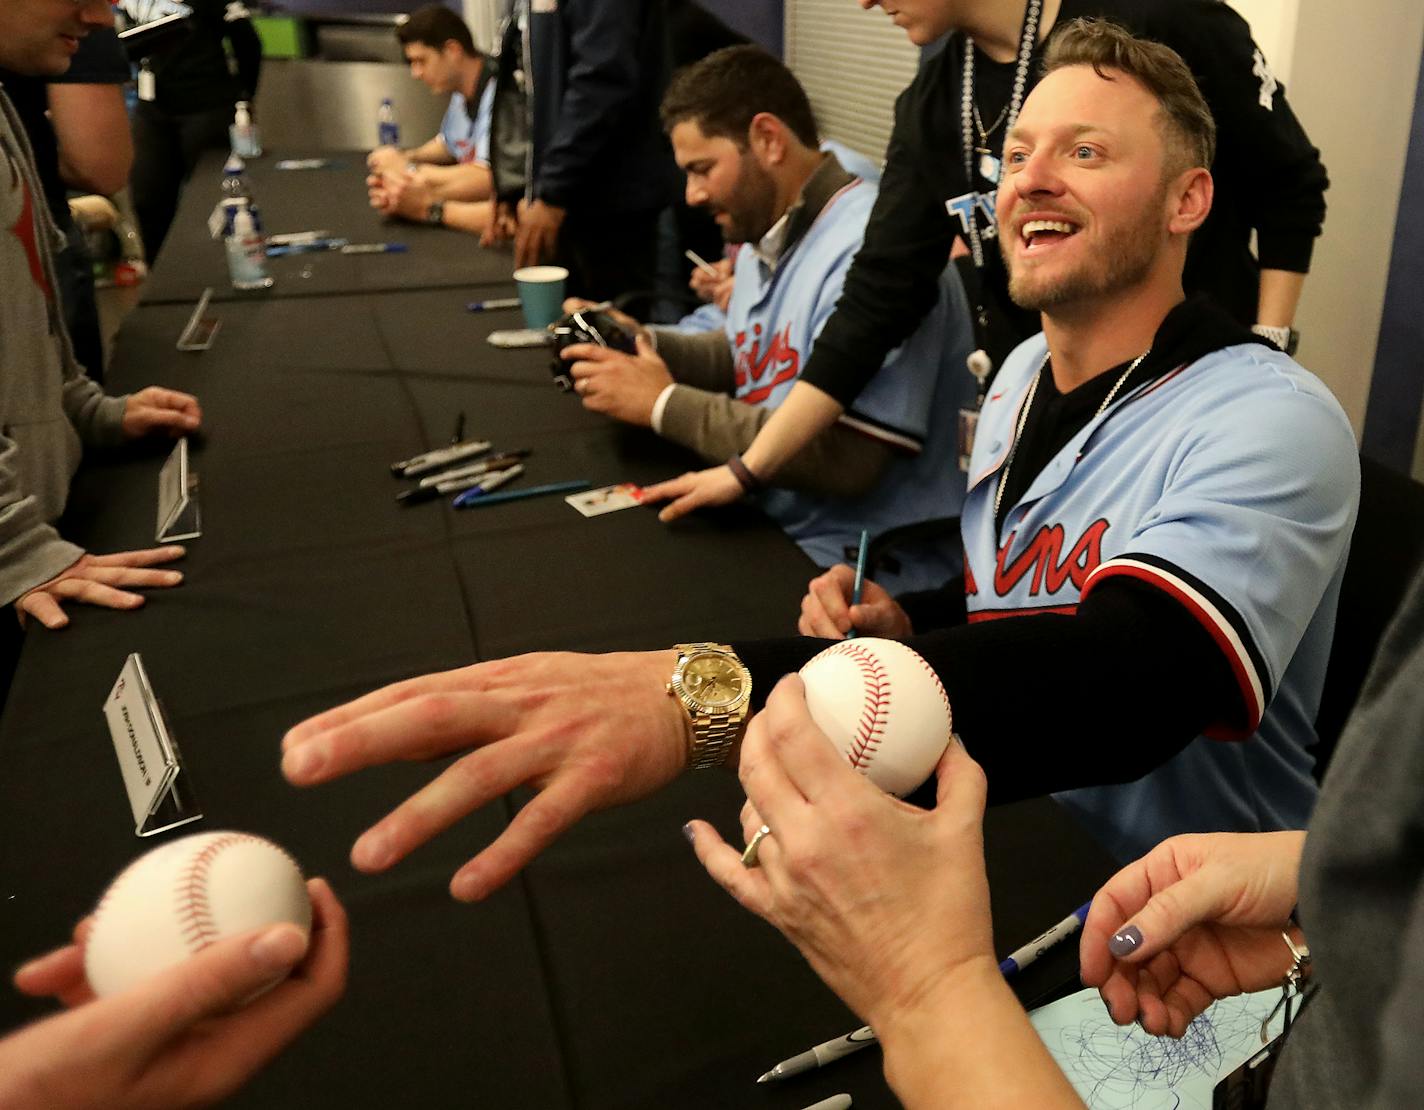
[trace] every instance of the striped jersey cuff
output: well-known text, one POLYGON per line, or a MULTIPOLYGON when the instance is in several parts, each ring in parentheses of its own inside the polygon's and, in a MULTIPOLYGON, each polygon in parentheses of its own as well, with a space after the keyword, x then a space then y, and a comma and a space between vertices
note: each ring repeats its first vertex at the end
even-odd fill
POLYGON ((1239 689, 1246 720, 1244 729, 1224 722, 1205 733, 1213 739, 1244 740, 1255 732, 1273 693, 1268 667, 1243 619, 1221 596, 1197 579, 1165 560, 1153 556, 1129 554, 1103 562, 1088 576, 1080 597, 1081 601, 1103 582, 1114 577, 1128 577, 1158 587, 1183 605, 1206 630, 1226 658, 1239 689))

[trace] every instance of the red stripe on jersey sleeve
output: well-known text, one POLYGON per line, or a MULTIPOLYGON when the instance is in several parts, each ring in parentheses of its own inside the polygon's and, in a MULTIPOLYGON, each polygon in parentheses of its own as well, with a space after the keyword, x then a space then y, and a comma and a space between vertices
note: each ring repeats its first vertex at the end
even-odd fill
POLYGON ((1227 625, 1225 618, 1215 610, 1203 606, 1169 577, 1144 564, 1112 562, 1103 564, 1089 576, 1080 596, 1080 604, 1098 584, 1111 577, 1122 576, 1145 582, 1162 590, 1185 607, 1210 635, 1225 657, 1236 681, 1248 716, 1247 726, 1243 729, 1220 723, 1203 732, 1208 738, 1229 741, 1242 741, 1253 735, 1259 726, 1264 707, 1253 683, 1250 663, 1231 642, 1224 630, 1227 625))

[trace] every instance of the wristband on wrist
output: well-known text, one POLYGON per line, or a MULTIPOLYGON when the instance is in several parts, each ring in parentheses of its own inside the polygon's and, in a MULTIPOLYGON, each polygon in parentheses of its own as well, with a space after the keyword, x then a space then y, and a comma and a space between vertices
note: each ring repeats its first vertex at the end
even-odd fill
POLYGON ((727 461, 725 465, 729 468, 746 494, 757 492, 763 484, 748 467, 739 454, 734 454, 727 461))
POLYGON ((1299 342, 1299 332, 1288 326, 1276 326, 1260 324, 1254 324, 1251 329, 1253 333, 1266 339, 1282 351, 1290 355, 1294 354, 1299 342))

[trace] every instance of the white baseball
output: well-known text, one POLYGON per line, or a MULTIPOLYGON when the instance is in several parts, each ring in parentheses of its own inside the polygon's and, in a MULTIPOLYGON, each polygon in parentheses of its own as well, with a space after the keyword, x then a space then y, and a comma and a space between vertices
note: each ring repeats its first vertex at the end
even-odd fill
POLYGON ((90 986, 99 997, 121 992, 156 972, 177 964, 222 938, 281 922, 291 922, 310 933, 311 907, 301 870, 291 856, 271 841, 245 833, 217 832, 189 836, 160 846, 134 861, 112 882, 96 907, 92 932, 85 947, 85 969, 90 986))
POLYGON ((843 641, 819 653, 801 668, 808 708, 815 723, 856 768, 878 786, 897 797, 910 793, 930 776, 950 741, 952 720, 948 699, 936 673, 920 655, 900 642, 866 636, 843 641))

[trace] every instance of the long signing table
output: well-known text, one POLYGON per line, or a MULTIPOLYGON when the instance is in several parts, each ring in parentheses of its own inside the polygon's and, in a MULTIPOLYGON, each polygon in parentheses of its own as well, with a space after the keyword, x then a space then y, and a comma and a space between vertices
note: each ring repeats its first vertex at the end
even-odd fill
MULTIPOLYGON (((314 790, 295 791, 278 774, 278 739, 292 723, 392 680, 529 650, 659 648, 678 641, 785 634, 812 567, 771 523, 747 508, 695 516, 668 527, 641 508, 586 520, 554 496, 459 513, 442 503, 400 508, 388 464, 448 440, 462 411, 468 435, 533 450, 524 481, 646 482, 681 471, 691 461, 649 433, 608 423, 551 386, 545 351, 498 351, 484 342, 491 329, 519 326, 515 313, 466 313, 465 301, 508 291, 477 274, 509 269, 450 231, 437 250, 472 260, 451 271, 414 242, 405 262, 441 279, 377 290, 357 282, 291 297, 286 273, 270 294, 226 298, 215 309, 223 325, 210 351, 182 355, 173 347, 197 293, 185 278, 222 254, 204 235, 194 182, 152 286, 182 292, 147 298, 122 327, 108 380, 116 393, 156 382, 199 395, 207 428, 196 454, 204 534, 190 543, 182 588, 153 593, 144 609, 124 613, 74 606, 69 630, 29 634, 0 731, 0 959, 10 966, 63 940, 116 871, 155 841, 137 841, 100 706, 127 654, 140 651, 173 726, 206 820, 167 835, 233 827, 271 837, 332 883, 351 914, 353 949, 349 991, 338 1008, 230 1102, 241 1107, 493 1106, 542 1108, 801 1107, 843 1090, 862 1108, 894 1106, 874 1049, 780 1086, 753 1081, 777 1061, 859 1025, 776 932, 739 908, 700 871, 679 829, 700 814, 734 837, 742 795, 732 774, 689 776, 650 800, 586 819, 485 904, 463 907, 445 893, 450 874, 506 825, 526 791, 484 808, 383 876, 360 876, 346 862, 353 837, 437 772, 425 765, 384 766, 314 790)), ((995 929, 1001 955, 1068 914, 1111 870, 1105 857, 1051 801, 995 809, 986 824, 995 929)), ((91 461, 76 480, 63 532, 96 552, 152 545, 160 452, 91 461)), ((339 232, 363 216, 355 165, 326 172, 331 200, 320 224, 339 232)), ((1077 959, 1071 943, 1028 970, 1015 986, 1028 1001, 1073 977, 1077 959)), ((49 1009, 0 990, 0 1029, 49 1009)), ((284 212, 283 181, 315 182, 315 172, 261 182, 267 212, 284 212)))

